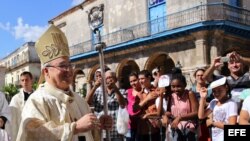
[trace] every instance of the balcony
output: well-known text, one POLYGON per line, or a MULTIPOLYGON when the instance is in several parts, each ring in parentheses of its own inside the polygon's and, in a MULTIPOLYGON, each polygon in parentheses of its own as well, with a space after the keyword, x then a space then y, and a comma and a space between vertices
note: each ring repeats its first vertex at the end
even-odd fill
MULTIPOLYGON (((105 42, 108 48, 111 46, 142 38, 148 37, 152 37, 155 35, 162 33, 167 33, 173 30, 178 28, 196 24, 199 23, 210 22, 214 22, 213 25, 217 22, 229 22, 245 26, 250 26, 250 11, 241 8, 233 7, 229 5, 222 3, 215 3, 213 4, 200 5, 183 11, 175 13, 150 21, 131 27, 124 29, 102 36, 102 42, 105 42)), ((71 56, 77 55, 90 52, 95 50, 91 40, 90 40, 70 47, 70 52, 71 56)))
POLYGON ((11 70, 20 66, 26 63, 29 63, 30 62, 29 59, 23 59, 25 60, 21 60, 14 64, 7 67, 7 70, 11 70))

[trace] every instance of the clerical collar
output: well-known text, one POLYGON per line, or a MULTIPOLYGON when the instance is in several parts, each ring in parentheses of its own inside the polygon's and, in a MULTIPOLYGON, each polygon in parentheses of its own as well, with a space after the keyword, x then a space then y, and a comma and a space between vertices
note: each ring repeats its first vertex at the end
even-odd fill
POLYGON ((71 96, 71 91, 69 90, 67 91, 63 91, 64 93, 70 96, 71 96))
POLYGON ((33 93, 33 90, 29 92, 27 92, 23 90, 24 93, 31 94, 33 93))
POLYGON ((29 97, 33 92, 34 91, 30 92, 27 92, 23 91, 24 95, 24 101, 28 101, 27 100, 29 97))

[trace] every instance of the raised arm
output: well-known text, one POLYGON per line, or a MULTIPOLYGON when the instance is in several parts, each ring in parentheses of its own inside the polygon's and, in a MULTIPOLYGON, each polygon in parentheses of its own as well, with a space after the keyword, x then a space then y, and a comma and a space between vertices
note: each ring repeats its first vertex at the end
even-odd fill
POLYGON ((101 79, 99 79, 95 81, 94 85, 87 95, 86 94, 86 98, 85 98, 88 104, 91 105, 93 104, 93 96, 96 90, 101 84, 101 79))
POLYGON ((199 119, 204 119, 208 117, 208 116, 212 111, 209 109, 205 109, 206 103, 207 89, 204 87, 202 87, 200 91, 200 97, 201 95, 199 103, 198 116, 199 119))
POLYGON ((216 57, 213 61, 211 65, 204 73, 202 78, 207 81, 209 82, 213 81, 212 78, 213 73, 214 71, 215 70, 220 66, 223 64, 220 62, 221 57, 216 57))
POLYGON ((136 112, 140 111, 143 107, 147 105, 148 101, 150 101, 157 98, 159 96, 154 92, 149 93, 151 94, 147 94, 146 98, 139 98, 138 96, 138 100, 134 103, 133 107, 133 111, 136 112))
POLYGON ((124 92, 123 95, 114 83, 113 85, 113 89, 117 98, 119 104, 122 108, 126 108, 125 107, 127 103, 124 96, 124 92))
POLYGON ((250 58, 243 57, 241 56, 240 58, 243 63, 244 64, 245 64, 249 66, 250 66, 250 58))
POLYGON ((157 109, 157 115, 160 116, 164 113, 163 106, 163 101, 165 92, 165 88, 157 88, 156 91, 159 96, 158 99, 159 97, 159 103, 155 103, 157 104, 159 105, 156 105, 157 109))
POLYGON ((244 64, 249 66, 250 64, 250 58, 244 57, 238 54, 238 53, 234 51, 232 52, 227 55, 228 57, 233 59, 238 60, 244 64))

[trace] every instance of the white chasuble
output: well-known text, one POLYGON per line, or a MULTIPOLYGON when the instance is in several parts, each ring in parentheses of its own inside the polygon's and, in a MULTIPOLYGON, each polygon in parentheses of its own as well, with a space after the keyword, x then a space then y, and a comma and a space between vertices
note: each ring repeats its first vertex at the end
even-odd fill
POLYGON ((17 138, 17 141, 78 141, 78 137, 83 136, 85 137, 86 141, 94 141, 92 136, 91 131, 74 135, 75 121, 79 119, 86 114, 91 112, 89 107, 85 100, 75 93, 71 92, 71 96, 65 94, 65 92, 58 89, 47 83, 45 83, 40 87, 30 96, 25 105, 22 114, 22 119, 17 138))

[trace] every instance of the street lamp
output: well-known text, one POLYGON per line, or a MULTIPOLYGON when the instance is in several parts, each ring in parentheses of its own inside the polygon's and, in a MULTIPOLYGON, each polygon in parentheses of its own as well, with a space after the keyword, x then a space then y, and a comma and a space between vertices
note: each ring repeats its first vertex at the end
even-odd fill
MULTIPOLYGON (((88 19, 89 25, 92 31, 95 33, 97 41, 94 43, 96 51, 98 51, 99 55, 100 69, 101 69, 102 83, 103 98, 104 114, 107 115, 108 115, 107 99, 107 95, 106 82, 104 76, 105 78, 105 72, 104 59, 103 50, 106 46, 104 42, 101 42, 100 30, 99 29, 103 24, 103 15, 104 5, 102 4, 98 6, 92 7, 88 14, 88 19)), ((110 141, 110 135, 108 130, 106 130, 106 137, 107 141, 110 141)))
POLYGON ((175 67, 179 69, 183 68, 182 67, 181 63, 179 62, 181 61, 177 61, 177 62, 175 67))

